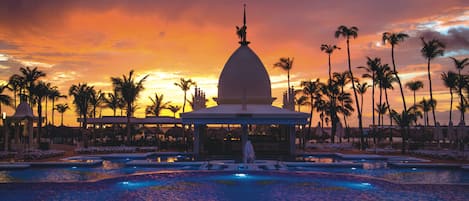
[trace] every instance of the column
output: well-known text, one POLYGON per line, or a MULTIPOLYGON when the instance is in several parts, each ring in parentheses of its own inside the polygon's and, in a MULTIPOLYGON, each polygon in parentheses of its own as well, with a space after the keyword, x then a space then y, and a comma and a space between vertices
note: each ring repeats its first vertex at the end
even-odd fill
POLYGON ((289 150, 290 154, 291 155, 295 155, 296 153, 296 149, 295 140, 296 136, 295 129, 295 125, 288 125, 289 140, 290 144, 289 150))
POLYGON ((200 125, 198 124, 194 124, 194 133, 193 150, 193 154, 196 156, 198 156, 200 151, 199 147, 200 141, 200 125))

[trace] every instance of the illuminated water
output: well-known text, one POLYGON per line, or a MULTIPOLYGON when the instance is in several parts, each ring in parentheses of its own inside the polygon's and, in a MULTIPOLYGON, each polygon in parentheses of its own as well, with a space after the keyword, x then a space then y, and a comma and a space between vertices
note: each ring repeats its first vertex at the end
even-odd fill
POLYGON ((76 183, 20 183, 0 184, 0 194, 2 200, 20 201, 37 200, 205 200, 253 200, 257 201, 266 200, 401 200, 465 200, 469 195, 469 187, 459 185, 399 185, 380 180, 350 176, 319 173, 273 172, 199 172, 176 172, 130 176, 94 182, 76 183))

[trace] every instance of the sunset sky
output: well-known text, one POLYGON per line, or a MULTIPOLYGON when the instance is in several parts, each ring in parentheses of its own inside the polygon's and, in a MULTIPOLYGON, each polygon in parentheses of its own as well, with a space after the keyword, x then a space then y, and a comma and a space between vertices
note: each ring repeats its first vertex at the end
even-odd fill
MULTIPOLYGON (((351 40, 352 67, 365 65, 366 56, 382 58, 383 62, 391 64, 390 46, 381 44, 381 34, 386 31, 408 33, 411 37, 396 47, 396 63, 403 83, 413 80, 422 80, 425 86, 417 94, 417 99, 429 98, 425 59, 421 55, 420 35, 428 39, 439 39, 447 45, 445 56, 437 58, 432 62, 432 72, 434 95, 438 102, 436 119, 447 125, 449 105, 449 90, 442 85, 440 74, 449 70, 456 71, 449 55, 461 59, 469 56, 469 1, 459 0, 355 0, 309 1, 259 0, 255 1, 223 0, 123 1, 75 1, 71 0, 39 1, 6 0, 0 2, 0 84, 5 83, 12 74, 19 73, 20 66, 36 66, 47 74, 44 80, 57 86, 62 93, 68 95, 68 90, 71 85, 85 82, 107 92, 111 89, 110 77, 120 77, 133 69, 139 77, 150 74, 145 84, 146 89, 140 96, 136 116, 144 117, 144 109, 149 103, 148 96, 152 96, 155 92, 164 94, 166 100, 182 106, 183 93, 174 83, 181 77, 193 79, 206 93, 211 105, 215 104, 211 98, 217 96, 218 78, 226 61, 239 45, 234 27, 242 24, 243 3, 247 3, 247 38, 251 42, 250 46, 262 60, 271 78, 273 94, 277 99, 274 105, 281 106, 281 94, 287 87, 285 72, 272 66, 281 57, 294 57, 295 61, 291 74, 291 85, 298 86, 300 81, 319 78, 324 82, 327 77, 327 55, 319 50, 321 44, 335 44, 343 48, 332 55, 332 71, 341 72, 347 69, 347 56, 344 39, 334 39, 334 33, 339 25, 359 27, 358 38, 351 40)), ((399 110, 402 106, 397 83, 390 95, 391 107, 399 110)), ((365 99, 365 125, 371 124, 371 89, 365 99)), ((65 112, 65 125, 76 125, 76 113, 72 110, 65 112)), ((404 93, 409 105, 412 101, 412 92, 406 89, 404 93)), ((103 109, 102 115, 112 115, 111 109, 103 109)), ((361 75, 364 71, 354 68, 355 76, 361 75)), ((13 109, 3 107, 9 116, 13 114, 13 109)), ((459 119, 459 112, 453 112, 453 119, 459 119)), ((58 102, 72 104, 70 98, 58 102)), ((56 112, 55 123, 59 123, 59 116, 56 112)), ((351 125, 356 126, 354 114, 351 125)), ((454 110, 458 103, 455 97, 454 110)), ((305 105, 301 111, 309 110, 305 105)), ((172 115, 167 111, 162 115, 172 115)))

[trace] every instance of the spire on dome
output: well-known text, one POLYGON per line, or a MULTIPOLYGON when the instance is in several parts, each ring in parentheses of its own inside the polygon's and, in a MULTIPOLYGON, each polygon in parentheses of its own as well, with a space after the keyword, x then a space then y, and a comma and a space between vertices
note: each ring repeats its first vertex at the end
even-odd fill
POLYGON ((241 27, 236 26, 237 32, 237 34, 240 40, 239 43, 242 45, 248 45, 250 42, 246 40, 246 28, 247 30, 246 21, 246 4, 244 4, 243 26, 241 27))

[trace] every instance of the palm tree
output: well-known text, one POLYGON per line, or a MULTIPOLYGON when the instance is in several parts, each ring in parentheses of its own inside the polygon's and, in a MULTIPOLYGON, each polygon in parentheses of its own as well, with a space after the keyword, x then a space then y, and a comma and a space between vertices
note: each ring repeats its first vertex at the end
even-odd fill
MULTIPOLYGON (((422 56, 427 59, 427 70, 429 82, 430 100, 434 100, 433 97, 432 89, 431 74, 430 75, 431 70, 430 66, 431 60, 432 60, 439 56, 443 56, 444 55, 444 51, 445 45, 437 39, 433 39, 429 41, 425 41, 423 37, 421 37, 421 39, 423 46, 421 50, 422 56)), ((434 125, 436 125, 435 106, 436 105, 432 104, 432 112, 434 123, 434 125)))
POLYGON ((170 105, 166 108, 169 109, 172 113, 173 111, 173 117, 176 118, 176 114, 181 108, 180 106, 174 105, 170 105))
POLYGON ((338 49, 340 50, 341 48, 335 45, 323 44, 322 44, 320 48, 321 50, 327 54, 328 54, 328 64, 329 70, 328 68, 329 76, 329 80, 332 80, 331 63, 331 56, 334 51, 334 50, 338 49))
POLYGON ((9 83, 8 81, 9 88, 13 91, 14 103, 14 108, 16 108, 17 104, 17 94, 20 93, 24 83, 22 77, 16 74, 13 74, 9 79, 9 83))
POLYGON ((66 95, 62 95, 59 90, 58 90, 56 86, 55 86, 50 89, 50 93, 48 95, 48 100, 49 98, 52 102, 52 109, 51 113, 52 117, 52 125, 56 124, 55 123, 54 120, 55 114, 54 116, 55 107, 54 109, 55 104, 55 101, 59 99, 60 98, 64 98, 68 97, 66 95))
POLYGON ((63 104, 59 104, 55 105, 55 110, 57 110, 61 115, 61 126, 63 126, 63 115, 66 111, 66 110, 70 109, 70 108, 67 103, 63 104))
MULTIPOLYGON (((377 75, 380 67, 381 65, 381 59, 377 57, 372 59, 373 58, 367 57, 367 66, 361 66, 357 68, 363 69, 367 72, 361 76, 364 78, 368 78, 371 79, 372 83, 371 87, 372 89, 372 93, 371 97, 372 101, 371 107, 372 115, 372 134, 374 137, 375 133, 375 112, 374 108, 375 104, 375 86, 378 85, 377 79, 377 75)), ((361 109, 360 112, 362 111, 361 109)))
MULTIPOLYGON (((351 37, 355 39, 358 35, 358 28, 354 26, 350 27, 347 27, 343 25, 339 26, 335 33, 335 38, 338 38, 342 36, 342 37, 346 39, 347 47, 348 62, 348 66, 350 77, 354 78, 351 66, 350 46, 349 41, 351 37)), ((361 137, 361 145, 360 143, 361 149, 364 149, 364 135, 363 130, 362 115, 360 111, 361 111, 359 105, 357 92, 355 86, 355 82, 353 78, 352 81, 352 86, 354 94, 358 117, 359 125, 359 129, 361 137)))
MULTIPOLYGON (((333 79, 339 86, 342 94, 343 92, 344 94, 344 90, 345 86, 351 82, 351 78, 349 72, 347 71, 345 71, 341 73, 334 72, 333 75, 333 79)), ((348 126, 347 119, 345 115, 343 116, 344 122, 344 124, 347 128, 348 126)), ((342 103, 341 103, 342 105, 344 104, 342 103)), ((357 81, 356 78, 355 80, 357 81)))
MULTIPOLYGON (((464 88, 464 82, 461 80, 465 77, 461 75, 461 70, 462 70, 467 66, 469 66, 469 58, 466 58, 459 60, 453 57, 450 57, 454 63, 455 66, 458 71, 458 93, 460 98, 460 102, 459 105, 465 105, 464 101, 464 97, 462 93, 462 88, 464 88)), ((465 120, 464 116, 464 112, 463 110, 459 110, 461 111, 461 120, 463 121, 465 120)))
POLYGON ((12 103, 11 97, 5 94, 4 95, 4 90, 9 88, 7 86, 7 85, 0 85, 0 115, 2 115, 2 104, 4 105, 11 106, 11 101, 12 103))
POLYGON ((361 105, 360 109, 361 109, 360 113, 361 112, 363 111, 364 95, 367 91, 367 89, 371 87, 367 82, 361 83, 357 82, 357 87, 356 85, 357 91, 360 95, 361 105))
POLYGON ((291 58, 291 60, 288 56, 287 58, 283 57, 281 58, 280 58, 278 62, 274 64, 274 67, 279 67, 286 71, 287 71, 287 82, 288 86, 287 93, 287 98, 290 98, 290 70, 291 70, 293 66, 294 58, 291 58))
POLYGON ((128 77, 124 75, 123 74, 122 78, 118 77, 111 77, 112 82, 114 87, 123 99, 127 107, 127 116, 126 114, 127 120, 126 126, 127 130, 127 141, 130 142, 131 138, 130 120, 131 116, 133 113, 133 104, 136 100, 138 96, 138 95, 144 88, 143 83, 149 75, 144 76, 144 77, 137 82, 134 79, 134 72, 135 71, 131 70, 128 77))
POLYGON ((391 44, 391 53, 393 68, 393 72, 396 78, 400 88, 401 96, 404 108, 404 111, 407 111, 407 109, 404 94, 402 85, 399 77, 396 68, 394 53, 395 45, 396 45, 400 42, 404 41, 405 39, 409 37, 410 36, 404 33, 396 33, 384 32, 382 36, 383 43, 385 43, 387 42, 391 44))
POLYGON ((423 111, 424 125, 427 126, 429 125, 429 117, 428 112, 432 110, 432 109, 436 104, 436 100, 426 100, 424 97, 423 100, 418 103, 420 104, 416 106, 423 111))
POLYGON ((24 88, 28 90, 29 98, 29 103, 32 107, 33 100, 33 96, 32 91, 34 90, 35 84, 35 83, 39 78, 44 77, 47 75, 43 72, 38 70, 36 66, 32 69, 28 67, 25 68, 21 66, 20 71, 22 75, 21 78, 23 80, 24 88))
POLYGON ((119 108, 120 108, 121 103, 123 102, 121 97, 119 95, 115 89, 113 93, 107 93, 107 97, 108 98, 104 97, 104 102, 106 105, 108 107, 113 110, 113 115, 115 118, 116 114, 116 110, 119 108))
POLYGON ((97 91, 93 89, 91 92, 90 102, 89 102, 92 108, 92 117, 95 118, 96 118, 96 109, 101 106, 104 101, 104 94, 101 90, 97 91))
POLYGON ((180 82, 176 83, 173 83, 177 86, 181 88, 181 89, 184 93, 184 100, 182 110, 183 114, 185 112, 185 108, 187 100, 187 91, 190 90, 191 87, 196 85, 196 83, 190 79, 188 79, 180 78, 180 82))
POLYGON ((146 110, 146 114, 150 114, 155 116, 158 117, 163 109, 166 109, 170 103, 168 100, 168 102, 164 102, 163 100, 164 96, 163 94, 158 95, 156 92, 154 100, 152 97, 147 97, 151 100, 152 104, 153 105, 148 106, 146 110))
POLYGON ((413 96, 414 102, 413 104, 415 107, 416 103, 416 91, 420 89, 421 88, 423 88, 423 82, 418 80, 416 81, 410 81, 405 84, 405 86, 411 90, 412 92, 413 90, 413 96))
POLYGON ((450 95, 450 104, 449 117, 449 121, 452 121, 452 114, 453 96, 453 89, 457 89, 458 74, 457 74, 454 72, 450 71, 446 72, 448 73, 444 72, 441 74, 441 78, 444 82, 444 84, 448 89, 449 87, 450 95))
POLYGON ((38 121, 38 132, 37 139, 38 145, 41 141, 41 137, 42 125, 43 120, 42 117, 42 102, 44 98, 46 98, 49 92, 49 89, 50 83, 46 83, 42 81, 39 81, 38 84, 34 85, 34 86, 30 92, 33 96, 31 96, 36 98, 35 101, 37 103, 38 121))
POLYGON ((315 101, 314 101, 317 96, 320 87, 319 84, 320 83, 319 79, 314 80, 316 81, 308 80, 310 81, 302 81, 300 85, 303 87, 303 94, 304 94, 309 97, 310 109, 309 125, 308 130, 308 136, 311 136, 311 130, 313 117, 313 113, 315 105, 315 101))
POLYGON ((376 106, 375 110, 378 114, 378 128, 379 126, 381 130, 381 126, 384 124, 384 116, 386 113, 388 109, 388 105, 385 103, 378 103, 376 106))
POLYGON ((295 103, 298 107, 298 112, 301 112, 301 106, 310 104, 310 102, 308 100, 308 96, 303 95, 299 96, 301 97, 295 98, 295 103))
POLYGON ((405 153, 406 144, 407 140, 407 135, 405 134, 409 132, 406 131, 411 124, 416 121, 418 114, 417 114, 415 109, 411 108, 407 109, 409 110, 404 110, 400 113, 399 113, 394 110, 392 110, 392 112, 391 116, 393 119, 401 129, 400 128, 402 137, 403 135, 402 148, 402 153, 405 153))
POLYGON ((93 86, 89 86, 85 83, 80 83, 77 85, 73 84, 69 89, 69 95, 74 97, 73 104, 75 104, 76 111, 83 120, 82 124, 82 128, 86 129, 87 127, 87 118, 90 108, 89 102, 91 98, 93 89, 95 88, 93 86))

